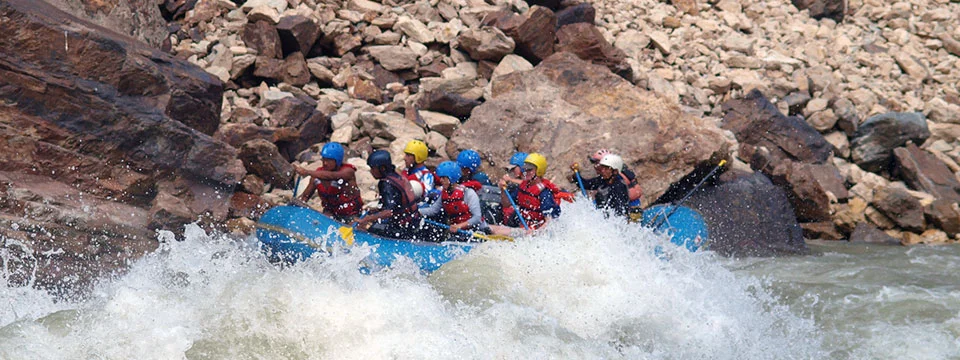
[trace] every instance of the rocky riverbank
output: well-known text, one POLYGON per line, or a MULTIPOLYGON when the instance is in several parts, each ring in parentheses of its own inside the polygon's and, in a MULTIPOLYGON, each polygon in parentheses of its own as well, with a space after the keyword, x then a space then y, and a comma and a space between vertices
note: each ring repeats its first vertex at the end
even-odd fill
POLYGON ((349 146, 348 161, 358 166, 365 201, 374 201, 373 182, 362 159, 373 149, 386 148, 399 160, 402 146, 412 139, 426 140, 432 165, 471 147, 485 155, 485 170, 496 176, 513 151, 540 151, 552 162, 547 176, 560 180, 568 164, 603 146, 620 153, 640 177, 647 205, 681 196, 722 158, 731 161, 733 167, 690 201, 713 223, 717 251, 732 255, 761 255, 804 252, 803 238, 918 244, 954 243, 960 233, 960 92, 959 3, 947 1, 696 1, 469 1, 165 0, 156 8, 148 2, 54 1, 66 14, 41 2, 15 0, 0 5, 8 36, 0 40, 0 139, 5 143, 0 155, 0 219, 5 250, 29 261, 10 262, 21 276, 39 267, 51 284, 74 276, 122 268, 122 262, 156 246, 151 229, 176 229, 199 218, 209 225, 228 224, 231 231, 248 232, 262 210, 289 200, 294 182, 291 161, 316 162, 319 145, 332 140, 349 146), (721 226, 730 213, 764 226, 721 226))

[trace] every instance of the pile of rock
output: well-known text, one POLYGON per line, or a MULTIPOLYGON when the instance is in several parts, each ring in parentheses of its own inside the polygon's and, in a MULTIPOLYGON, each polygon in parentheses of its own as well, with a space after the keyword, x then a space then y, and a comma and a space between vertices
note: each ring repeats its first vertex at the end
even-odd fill
MULTIPOLYGON (((179 8, 181 28, 169 38, 174 52, 227 82, 219 138, 257 155, 244 158, 254 184, 242 186, 259 198, 263 181, 286 188, 291 179, 290 168, 282 163, 318 143, 333 141, 349 144, 356 165, 370 148, 388 148, 396 155, 410 139, 424 139, 431 148, 431 164, 448 158, 464 147, 482 149, 492 165, 513 150, 545 150, 562 163, 578 159, 573 149, 610 146, 627 155, 632 166, 650 166, 646 180, 649 204, 697 165, 720 158, 727 149, 785 190, 808 237, 848 239, 861 223, 877 226, 904 243, 948 241, 957 237, 956 176, 960 152, 960 93, 958 4, 944 0, 889 3, 880 1, 780 1, 755 3, 735 0, 658 2, 654 0, 573 2, 569 1, 372 1, 257 0, 235 3, 228 0, 199 1, 188 11, 179 8), (583 132, 584 139, 555 152, 525 133, 555 139, 562 132, 536 119, 587 124, 592 122, 530 100, 526 107, 499 97, 536 78, 527 71, 557 52, 570 52, 583 61, 599 65, 700 119, 681 124, 709 138, 700 142, 682 141, 672 151, 713 143, 685 167, 670 170, 667 177, 652 172, 664 164, 662 153, 652 156, 653 148, 620 143, 608 134, 583 132), (496 129, 504 147, 485 147, 495 139, 479 136, 478 129, 496 129), (712 123, 732 132, 723 137, 712 123), (917 203, 900 201, 902 193, 917 203), (907 132, 886 138, 894 130, 907 132)), ((568 88, 569 82, 532 90, 518 97, 568 88)), ((371 179, 362 179, 366 199, 372 200, 371 179)), ((627 123, 615 122, 613 133, 626 133, 627 123)), ((604 119, 615 111, 592 114, 604 119)), ((646 138, 645 145, 667 141, 646 138)), ((266 195, 268 203, 283 200, 266 195)), ((573 112, 586 109, 578 103, 573 112)))

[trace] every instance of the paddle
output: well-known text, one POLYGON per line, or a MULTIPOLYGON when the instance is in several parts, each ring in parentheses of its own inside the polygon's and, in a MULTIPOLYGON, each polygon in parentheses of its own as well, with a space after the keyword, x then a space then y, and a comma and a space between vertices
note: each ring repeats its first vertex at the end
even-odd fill
POLYGON ((651 221, 651 225, 655 231, 661 226, 666 223, 670 216, 689 198, 711 177, 721 168, 726 164, 726 160, 721 160, 716 167, 709 172, 701 181, 683 197, 678 201, 671 205, 670 210, 662 220, 660 223, 656 223, 663 211, 659 212, 651 221))
MULTIPOLYGON (((464 235, 475 237, 482 240, 491 241, 513 241, 514 239, 508 236, 498 235, 486 235, 464 230, 458 230, 457 233, 464 235)), ((445 224, 434 221, 428 219, 424 219, 424 222, 430 225, 436 226, 444 229, 449 231, 450 226, 445 224)))
POLYGON ((583 183, 582 178, 579 172, 579 165, 577 164, 575 169, 574 170, 575 176, 581 191, 584 197, 588 196, 587 195, 587 192, 583 183))
POLYGON ((530 230, 526 222, 523 218, 518 207, 513 199, 510 195, 505 186, 502 187, 503 194, 509 201, 514 211, 525 230, 530 230))

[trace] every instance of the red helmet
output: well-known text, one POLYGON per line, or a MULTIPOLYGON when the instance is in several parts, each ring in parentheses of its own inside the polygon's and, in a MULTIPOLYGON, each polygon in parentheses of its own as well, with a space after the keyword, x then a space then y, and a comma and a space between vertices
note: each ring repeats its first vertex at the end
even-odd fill
POLYGON ((589 158, 590 162, 595 164, 599 162, 605 155, 611 154, 611 152, 604 148, 598 150, 592 155, 589 158))

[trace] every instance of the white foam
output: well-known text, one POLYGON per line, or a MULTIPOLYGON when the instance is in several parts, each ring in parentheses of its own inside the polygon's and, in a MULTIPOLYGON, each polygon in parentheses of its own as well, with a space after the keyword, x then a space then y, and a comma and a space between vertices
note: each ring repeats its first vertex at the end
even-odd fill
POLYGON ((426 277, 410 262, 366 276, 357 271, 366 249, 309 260, 282 269, 269 264, 254 246, 206 234, 194 225, 187 228, 185 242, 174 241, 165 233, 161 250, 140 260, 123 277, 103 282, 85 301, 59 304, 37 291, 18 288, 0 288, 0 299, 10 299, 17 314, 3 308, 0 318, 0 358, 21 359, 29 358, 70 359, 107 358, 165 359, 186 358, 330 358, 334 359, 425 358, 705 358, 720 359, 825 357, 817 327, 811 321, 792 314, 765 291, 759 280, 730 273, 711 253, 695 254, 675 250, 664 238, 638 226, 604 218, 584 204, 564 205, 564 215, 542 234, 508 243, 488 243, 426 277), (652 253, 654 245, 663 245, 672 260, 663 261, 652 253))

